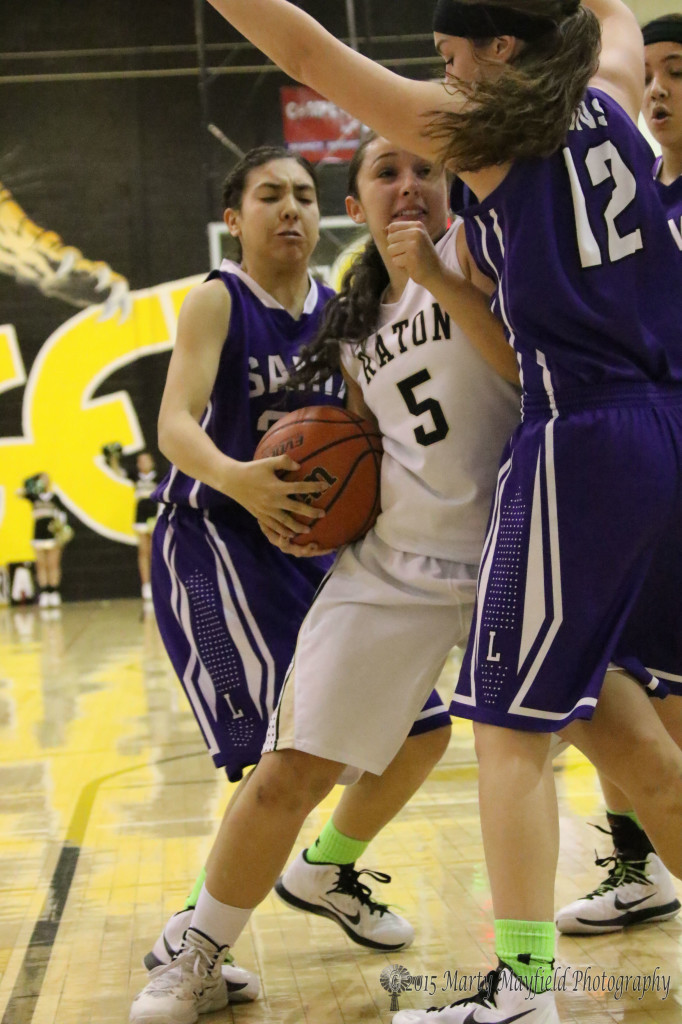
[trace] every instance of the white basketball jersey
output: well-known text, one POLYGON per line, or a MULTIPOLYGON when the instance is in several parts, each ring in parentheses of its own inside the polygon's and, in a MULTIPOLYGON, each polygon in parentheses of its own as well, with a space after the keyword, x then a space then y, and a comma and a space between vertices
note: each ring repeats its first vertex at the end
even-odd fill
MULTIPOLYGON (((361 387, 366 404, 378 420, 384 446, 381 476, 382 511, 374 529, 385 543, 398 550, 472 564, 479 564, 501 453, 520 418, 519 391, 492 370, 430 293, 410 279, 398 303, 381 305, 379 330, 368 339, 363 351, 342 345, 343 367, 361 387)), ((457 221, 437 244, 437 252, 448 267, 460 273, 454 239, 462 221, 457 221)))

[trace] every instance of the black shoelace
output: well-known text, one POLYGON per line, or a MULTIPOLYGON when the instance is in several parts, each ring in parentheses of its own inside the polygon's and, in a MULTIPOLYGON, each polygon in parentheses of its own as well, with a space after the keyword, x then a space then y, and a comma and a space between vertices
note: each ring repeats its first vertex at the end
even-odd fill
MULTIPOLYGON (((499 961, 498 966, 487 974, 480 986, 476 995, 470 995, 440 1007, 429 1007, 426 1012, 437 1012, 441 1010, 467 1004, 476 1004, 488 1008, 495 1007, 494 998, 500 987, 501 981, 501 976, 505 969, 514 974, 513 970, 504 961, 499 961)), ((532 960, 537 959, 528 954, 523 954, 518 957, 524 963, 530 964, 532 960)), ((552 968, 554 967, 554 960, 548 962, 538 958, 536 962, 547 964, 552 968)), ((523 980, 515 977, 524 984, 523 980)))
POLYGON ((645 884, 652 884, 646 873, 646 859, 639 861, 624 860, 619 854, 617 850, 611 856, 602 858, 596 857, 595 864, 600 867, 609 867, 608 876, 599 886, 584 898, 589 899, 604 895, 623 885, 630 883, 645 884))
POLYGON ((382 915, 388 912, 387 905, 379 903, 372 899, 372 893, 370 887, 359 880, 360 874, 365 874, 382 884, 390 883, 392 877, 387 874, 367 869, 356 870, 353 864, 339 865, 339 873, 335 886, 328 892, 336 892, 342 895, 347 895, 356 899, 363 905, 369 908, 370 914, 377 913, 382 915))
POLYGON ((479 987, 477 994, 472 996, 467 996, 452 1003, 444 1005, 439 1007, 435 1006, 427 1008, 427 1012, 436 1012, 448 1008, 453 1008, 459 1005, 468 1004, 477 1004, 486 1007, 494 1006, 494 997, 500 986, 500 977, 504 968, 501 963, 497 968, 489 972, 479 987))

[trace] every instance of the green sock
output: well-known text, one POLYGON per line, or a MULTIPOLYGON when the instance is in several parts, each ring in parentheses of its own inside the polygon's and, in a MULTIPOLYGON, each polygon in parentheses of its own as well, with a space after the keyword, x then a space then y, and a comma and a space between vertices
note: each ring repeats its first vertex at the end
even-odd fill
POLYGON ((606 812, 607 814, 615 817, 624 817, 629 819, 637 825, 644 832, 643 826, 637 816, 635 811, 624 811, 616 812, 610 811, 607 807, 606 812))
POLYGON ((534 992, 544 992, 551 986, 554 972, 553 962, 555 946, 555 922, 535 921, 495 920, 495 950, 499 958, 534 992))
POLYGON ((203 867, 200 873, 189 896, 188 897, 183 908, 184 910, 195 907, 200 893, 206 878, 206 871, 203 867))
POLYGON ((306 853, 306 860, 310 863, 320 863, 349 864, 354 863, 369 845, 369 841, 356 840, 342 834, 335 827, 331 818, 326 824, 318 837, 306 853))

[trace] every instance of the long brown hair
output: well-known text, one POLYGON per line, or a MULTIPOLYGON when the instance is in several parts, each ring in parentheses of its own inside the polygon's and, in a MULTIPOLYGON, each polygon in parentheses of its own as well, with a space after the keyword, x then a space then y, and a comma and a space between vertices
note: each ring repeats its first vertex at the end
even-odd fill
MULTIPOLYGON (((340 368, 340 344, 344 342, 362 345, 374 332, 378 324, 382 295, 389 283, 389 275, 375 243, 371 238, 360 255, 354 260, 342 279, 339 293, 331 298, 325 307, 321 322, 314 339, 300 351, 296 370, 291 376, 287 386, 295 387, 320 383, 332 376, 340 368)), ((359 199, 358 178, 367 148, 377 135, 371 131, 363 139, 354 154, 349 166, 347 190, 349 195, 359 199)))
MULTIPOLYGON (((443 142, 440 157, 451 169, 459 172, 472 171, 518 159, 548 156, 560 147, 590 79, 597 72, 601 38, 599 21, 590 10, 572 0, 485 0, 489 7, 505 7, 526 15, 549 18, 555 22, 555 28, 524 44, 516 58, 500 68, 500 74, 492 79, 468 83, 452 77, 448 86, 463 94, 468 101, 460 112, 432 112, 424 135, 443 142)), ((491 39, 470 40, 475 49, 489 43, 491 39)))

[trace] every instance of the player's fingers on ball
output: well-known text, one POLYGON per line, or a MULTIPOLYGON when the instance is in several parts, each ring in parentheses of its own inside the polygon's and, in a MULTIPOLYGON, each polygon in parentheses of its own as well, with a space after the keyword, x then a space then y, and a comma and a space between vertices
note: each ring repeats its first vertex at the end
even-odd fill
POLYGON ((294 513, 296 517, 303 516, 310 520, 314 521, 323 517, 325 514, 324 510, 313 507, 301 502, 294 502, 289 508, 293 517, 294 513))
POLYGON ((302 480, 300 481, 285 481, 282 489, 286 490, 288 494, 305 495, 311 494, 314 495, 322 493, 327 490, 330 485, 326 480, 312 481, 302 480))
POLYGON ((306 533, 310 532, 310 527, 303 523, 298 522, 296 518, 291 514, 287 513, 285 510, 281 510, 278 519, 277 529, 283 536, 289 540, 300 533, 306 533))
POLYGON ((284 454, 285 455, 276 456, 269 460, 272 464, 275 470, 294 471, 300 469, 300 465, 296 462, 288 455, 284 454))

